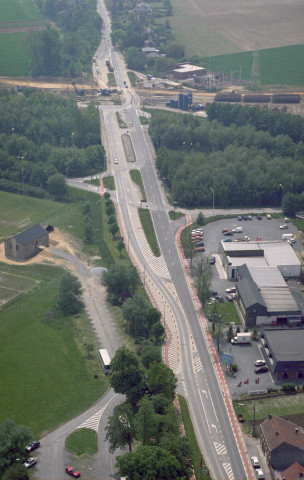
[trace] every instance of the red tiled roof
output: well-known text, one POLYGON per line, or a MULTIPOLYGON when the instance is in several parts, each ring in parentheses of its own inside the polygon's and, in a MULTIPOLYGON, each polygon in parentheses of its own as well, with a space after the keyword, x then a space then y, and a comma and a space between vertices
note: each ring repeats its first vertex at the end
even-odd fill
POLYGON ((297 480, 304 479, 304 466, 301 465, 297 462, 296 462, 282 472, 280 474, 280 480, 297 480))
POLYGON ((294 446, 304 451, 304 436, 303 431, 297 424, 274 415, 269 415, 269 418, 263 422, 262 422, 260 426, 268 446, 269 451, 272 451, 276 448, 283 443, 286 443, 294 446))

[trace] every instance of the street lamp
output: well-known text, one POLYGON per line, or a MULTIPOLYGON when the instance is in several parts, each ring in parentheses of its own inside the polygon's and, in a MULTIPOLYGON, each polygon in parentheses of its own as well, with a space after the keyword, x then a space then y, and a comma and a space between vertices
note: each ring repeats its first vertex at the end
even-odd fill
POLYGON ((213 218, 214 216, 214 190, 210 187, 211 192, 212 190, 213 198, 213 218))
POLYGON ((282 184, 279 184, 282 190, 282 213, 283 211, 283 207, 284 193, 284 188, 282 184))

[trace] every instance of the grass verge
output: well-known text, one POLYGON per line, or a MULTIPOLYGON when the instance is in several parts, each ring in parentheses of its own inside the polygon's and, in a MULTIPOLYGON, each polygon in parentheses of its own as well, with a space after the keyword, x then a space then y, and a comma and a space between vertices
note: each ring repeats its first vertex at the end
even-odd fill
POLYGON ((178 399, 181 410, 182 418, 185 430, 186 436, 190 444, 191 449, 192 453, 192 459, 194 466, 195 477, 198 479, 205 479, 210 478, 201 474, 200 464, 202 460, 204 464, 203 457, 198 445, 193 427, 191 420, 189 411, 187 403, 184 397, 178 394, 178 399))
POLYGON ((109 73, 107 74, 108 76, 108 85, 112 87, 117 86, 116 80, 115 79, 115 75, 113 73, 109 73))
POLYGON ((138 210, 141 223, 143 229, 148 242, 153 253, 156 257, 159 257, 160 255, 159 247, 155 233, 150 211, 146 209, 139 208, 138 210))
POLYGON ((107 177, 103 177, 103 184, 105 188, 111 190, 115 190, 115 181, 113 176, 105 176, 107 177))
POLYGON ((132 87, 136 87, 136 76, 133 71, 128 71, 127 74, 128 76, 132 87))
POLYGON ((149 125, 150 121, 147 117, 143 116, 141 116, 139 117, 141 125, 149 125))
POLYGON ((136 169, 132 169, 131 171, 130 169, 130 176, 133 182, 139 186, 141 193, 142 197, 142 201, 146 201, 146 196, 144 187, 140 171, 136 169))
POLYGON ((85 455, 83 454, 93 455, 98 452, 97 439, 97 434, 93 429, 83 428, 75 431, 66 438, 65 448, 72 453, 78 456, 85 455))
POLYGON ((116 111, 116 115, 118 123, 120 128, 125 129, 127 128, 127 124, 122 120, 119 113, 117 112, 116 111))

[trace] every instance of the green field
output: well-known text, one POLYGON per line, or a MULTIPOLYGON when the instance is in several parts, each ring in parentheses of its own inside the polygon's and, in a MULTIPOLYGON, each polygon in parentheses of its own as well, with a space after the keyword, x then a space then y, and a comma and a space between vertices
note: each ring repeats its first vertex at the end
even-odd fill
MULTIPOLYGON (((304 83, 304 64, 302 60, 304 53, 304 44, 299 45, 289 46, 284 47, 262 50, 259 53, 260 78, 263 85, 293 85, 302 86, 304 83)), ((245 79, 249 79, 251 71, 253 59, 253 52, 243 52, 240 53, 210 57, 210 67, 211 71, 223 71, 229 75, 233 71, 235 77, 245 79)), ((205 57, 200 64, 209 70, 209 57, 205 57)))
POLYGON ((30 63, 29 56, 27 51, 24 47, 22 43, 26 33, 10 33, 2 34, 0 32, 0 76, 8 76, 12 77, 17 76, 25 76, 29 73, 30 67, 30 63))
POLYGON ((3 28, 7 22, 21 22, 25 20, 38 20, 42 18, 40 11, 36 8, 32 0, 0 0, 0 28, 3 28))
POLYGON ((53 266, 8 266, 1 265, 1 269, 11 274, 16 274, 41 281, 43 285, 37 292, 30 296, 24 296, 1 312, 0 361, 2 367, 0 379, 0 422, 9 417, 18 423, 28 425, 35 436, 39 437, 48 430, 69 419, 85 409, 104 393, 107 383, 103 376, 97 356, 88 357, 85 344, 92 344, 97 352, 94 334, 86 315, 81 315, 73 319, 61 318, 45 321, 44 316, 45 312, 53 308, 54 299, 63 270, 53 266))
POLYGON ((39 283, 35 280, 22 275, 10 273, 5 271, 0 268, 0 305, 12 299, 25 292, 30 292, 35 290, 39 288, 39 283))

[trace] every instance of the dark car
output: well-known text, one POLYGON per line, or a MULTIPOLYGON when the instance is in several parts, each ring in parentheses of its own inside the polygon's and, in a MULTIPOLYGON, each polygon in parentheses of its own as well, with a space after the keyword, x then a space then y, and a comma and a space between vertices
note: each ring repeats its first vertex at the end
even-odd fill
POLYGON ((210 265, 214 265, 216 261, 215 257, 211 256, 209 258, 209 263, 210 265))
POLYGON ((237 217, 238 221, 242 221, 243 219, 241 215, 240 215, 237 217))
POLYGON ((229 230, 222 235, 227 236, 232 236, 233 234, 233 232, 229 230))
POLYGON ((193 245, 196 247, 204 246, 204 242, 202 241, 198 241, 200 242, 197 242, 193 245))
POLYGON ((248 219, 248 217, 246 215, 242 217, 244 221, 247 221, 248 219))
POLYGON ((225 297, 228 302, 232 302, 233 301, 233 297, 231 295, 227 294, 226 296, 225 294, 225 297))
POLYGON ((262 216, 261 215, 257 215, 257 218, 258 220, 262 220, 262 216))
POLYGON ((269 371, 269 370, 267 366, 263 366, 256 368, 254 371, 256 374, 265 373, 269 371))
POLYGON ((71 466, 70 467, 66 467, 65 469, 66 473, 67 473, 75 478, 79 478, 81 476, 79 471, 75 468, 71 466))
POLYGON ((34 441, 30 443, 25 447, 26 452, 30 452, 40 447, 40 442, 38 441, 34 441))

